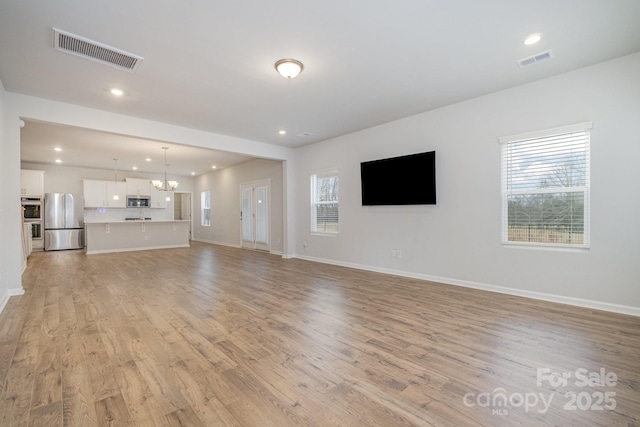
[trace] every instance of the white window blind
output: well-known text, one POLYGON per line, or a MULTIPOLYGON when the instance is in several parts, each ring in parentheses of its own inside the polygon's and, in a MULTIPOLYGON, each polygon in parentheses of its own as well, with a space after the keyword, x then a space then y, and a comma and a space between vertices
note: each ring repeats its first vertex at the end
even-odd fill
POLYGON ((315 233, 328 234, 337 234, 339 230, 339 179, 337 169, 311 175, 311 231, 315 233))
POLYGON ((201 191, 201 226, 210 226, 211 216, 210 191, 201 191))
POLYGON ((589 246, 590 133, 591 122, 577 125, 510 137, 501 138, 502 148, 502 197, 503 213, 502 242, 508 244, 583 247, 589 246))

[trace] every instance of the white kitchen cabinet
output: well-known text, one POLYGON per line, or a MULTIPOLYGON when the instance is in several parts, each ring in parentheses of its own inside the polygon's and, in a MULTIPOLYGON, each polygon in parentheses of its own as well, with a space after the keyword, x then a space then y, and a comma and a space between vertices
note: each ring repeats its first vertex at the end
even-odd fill
POLYGON ((151 184, 149 179, 126 178, 127 195, 140 196, 150 196, 150 188, 152 188, 151 184))
POLYGON ((31 196, 44 197, 44 171, 34 170, 21 170, 21 196, 31 196))
POLYGON ((99 180, 83 180, 83 191, 85 203, 85 208, 98 208, 102 207, 117 208, 126 208, 126 195, 127 187, 125 182, 119 182, 99 180), (113 198, 114 192, 117 192, 119 199, 115 201, 113 198))
POLYGON ((151 194, 150 195, 151 208, 167 208, 167 203, 166 199, 167 195, 171 195, 172 193, 165 191, 160 191, 151 185, 150 190, 151 194))
POLYGON ((127 192, 126 182, 112 181, 106 181, 106 202, 108 207, 117 208, 126 208, 126 190, 127 192), (118 200, 113 200, 114 193, 118 193, 118 200))
POLYGON ((106 196, 106 185, 105 181, 89 180, 83 180, 83 194, 84 196, 85 208, 100 207, 104 207, 106 202, 105 200, 106 196))

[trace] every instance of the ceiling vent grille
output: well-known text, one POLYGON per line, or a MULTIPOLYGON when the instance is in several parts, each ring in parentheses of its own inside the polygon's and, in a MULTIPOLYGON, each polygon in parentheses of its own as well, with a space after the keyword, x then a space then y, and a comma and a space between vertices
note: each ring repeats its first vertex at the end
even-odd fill
POLYGON ((525 58, 521 59, 517 61, 518 65, 522 68, 541 62, 548 60, 552 58, 552 54, 551 50, 550 50, 525 58))
POLYGON ((143 57, 126 52, 94 41, 63 31, 54 28, 54 48, 61 51, 75 55, 133 73, 136 72, 142 61, 143 57))

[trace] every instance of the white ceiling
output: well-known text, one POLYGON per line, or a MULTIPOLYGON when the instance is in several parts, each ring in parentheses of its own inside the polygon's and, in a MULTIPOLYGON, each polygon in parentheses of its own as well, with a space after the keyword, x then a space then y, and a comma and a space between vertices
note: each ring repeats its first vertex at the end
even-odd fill
MULTIPOLYGON (((334 137, 489 93, 640 51, 640 0, 406 0, 393 2, 378 0, 329 0, 310 2, 289 0, 203 1, 180 2, 111 0, 107 2, 32 0, 26 1, 0 0, 0 79, 9 91, 252 140, 294 147, 334 137), (145 57, 137 73, 129 73, 52 49, 52 27, 145 57), (287 80, 275 73, 274 62, 287 56, 304 62, 304 70, 297 79, 287 80), (521 69, 515 61, 552 48, 554 59, 521 69), (538 31, 544 38, 535 46, 524 46, 523 37, 538 31), (126 95, 117 99, 107 91, 114 86, 123 89, 126 95)), ((108 155, 107 162, 114 156, 127 158, 127 153, 108 155)), ((137 145, 121 143, 126 151, 137 145)), ((179 150, 169 149, 169 157, 179 150)))
POLYGON ((213 171, 213 166, 218 170, 251 160, 251 157, 238 154, 144 139, 73 127, 30 121, 21 130, 21 161, 29 163, 54 164, 56 159, 61 160, 60 166, 68 166, 103 169, 116 169, 122 172, 132 170, 135 165, 137 172, 156 173, 163 173, 165 168, 164 151, 161 147, 167 147, 167 173, 169 177, 177 175, 199 175, 213 171), (55 151, 56 147, 61 148, 60 152, 55 151))

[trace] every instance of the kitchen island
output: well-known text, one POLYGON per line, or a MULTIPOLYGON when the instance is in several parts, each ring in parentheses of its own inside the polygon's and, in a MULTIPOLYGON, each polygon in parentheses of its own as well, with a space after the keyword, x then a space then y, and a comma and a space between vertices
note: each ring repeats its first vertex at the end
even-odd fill
POLYGON ((85 222, 86 235, 86 254, 92 254, 172 248, 189 247, 189 240, 190 220, 127 220, 125 221, 91 221, 85 222))

